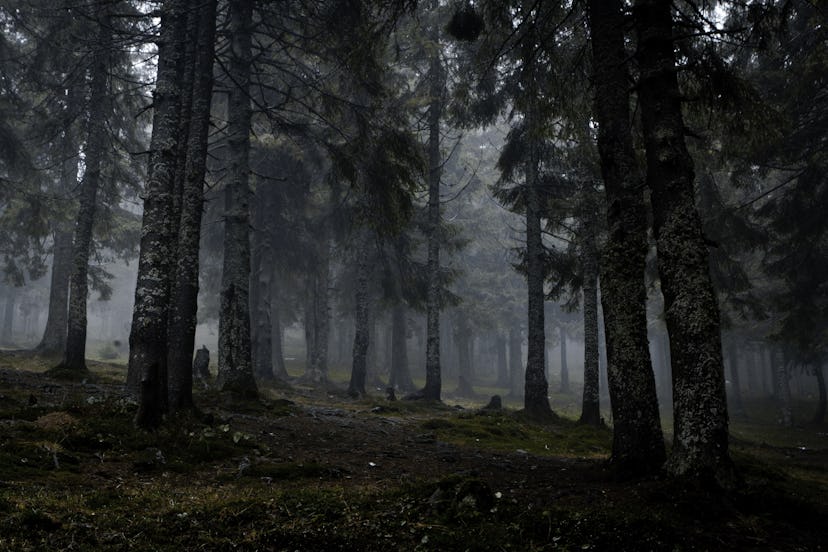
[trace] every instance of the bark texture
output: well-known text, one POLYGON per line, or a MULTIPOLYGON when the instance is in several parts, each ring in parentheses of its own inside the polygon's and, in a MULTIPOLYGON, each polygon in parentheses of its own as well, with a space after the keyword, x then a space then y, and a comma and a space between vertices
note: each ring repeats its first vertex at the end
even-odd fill
POLYGON ((560 393, 569 393, 570 391, 569 373, 567 359, 567 332, 564 325, 559 325, 560 347, 560 375, 560 393))
POLYGON ((199 249, 205 178, 211 103, 213 84, 213 60, 215 37, 216 0, 206 0, 198 14, 190 14, 190 18, 197 20, 196 45, 192 60, 192 70, 190 112, 183 172, 176 263, 168 330, 169 353, 168 357, 169 407, 171 411, 193 407, 192 390, 193 374, 191 361, 195 344, 199 283, 199 249))
POLYGON ((788 364, 783 353, 775 348, 771 348, 771 367, 773 375, 773 380, 774 398, 776 403, 777 413, 777 423, 784 427, 793 427, 790 382, 788 368, 788 364))
POLYGON ((180 43, 185 33, 185 1, 173 0, 162 4, 157 76, 154 98, 153 129, 150 148, 148 178, 144 194, 144 207, 134 308, 130 337, 130 350, 127 383, 129 388, 140 395, 136 423, 139 427, 152 428, 160 425, 166 400, 167 352, 167 322, 170 293, 172 262, 176 251, 175 229, 178 221, 173 218, 172 206, 178 150, 180 98, 179 73, 182 50, 180 43))
POLYGON ((69 301, 65 352, 60 368, 81 372, 86 371, 85 357, 87 328, 88 268, 92 245, 97 196, 101 181, 101 173, 105 154, 107 135, 108 97, 107 93, 111 51, 112 29, 109 20, 109 7, 104 5, 98 9, 98 42, 91 69, 91 74, 86 143, 84 150, 85 171, 80 191, 79 206, 74 232, 72 269, 69 281, 69 301))
POLYGON ((254 211, 253 260, 251 270, 251 291, 252 337, 254 374, 257 380, 274 380, 273 362, 272 321, 272 307, 273 251, 266 219, 272 212, 273 205, 269 199, 270 195, 257 190, 257 201, 254 211))
POLYGON ((368 229, 361 229, 357 255, 357 271, 355 295, 355 331, 352 354, 352 370, 348 390, 348 394, 354 397, 363 397, 366 393, 365 385, 367 370, 368 352, 370 341, 369 314, 369 300, 368 287, 370 266, 368 262, 369 244, 369 233, 368 229))
POLYGON ((607 355, 607 375, 613 421, 613 440, 612 463, 621 477, 652 474, 660 469, 666 456, 658 408, 658 404, 647 338, 646 293, 644 274, 647 249, 646 230, 646 214, 639 170, 636 161, 631 132, 629 82, 624 45, 624 23, 621 0, 589 0, 590 27, 595 78, 595 116, 599 125, 598 144, 607 199, 608 238, 602 259, 602 293, 607 355))
POLYGON ((6 298, 4 303, 3 320, 2 332, 0 332, 0 342, 7 345, 13 344, 14 332, 14 327, 15 313, 17 309, 17 303, 18 297, 14 290, 10 287, 6 287, 6 298))
POLYGON ((599 333, 598 310, 598 253, 593 224, 588 221, 581 260, 584 280, 583 289, 584 352, 584 382, 582 400, 582 411, 578 422, 590 425, 597 426, 601 424, 600 409, 599 376, 599 347, 598 343, 599 333))
POLYGON ((673 43, 671 3, 660 0, 637 0, 633 9, 638 42, 638 58, 640 73, 639 94, 647 162, 647 183, 651 192, 653 227, 658 249, 658 266, 664 300, 665 315, 671 346, 674 425, 674 442, 668 468, 674 475, 693 480, 707 480, 712 478, 720 484, 729 485, 733 469, 728 454, 728 415, 724 381, 718 305, 709 274, 709 256, 694 198, 694 166, 684 140, 685 127, 682 114, 673 43))
POLYGON ((828 403, 828 398, 826 392, 826 386, 824 368, 824 362, 816 361, 813 368, 817 382, 818 390, 818 405, 817 410, 814 416, 813 423, 817 425, 821 425, 825 423, 826 407, 828 403))
POLYGON ((395 255, 397 261, 393 269, 393 288, 394 302, 392 310, 391 361, 389 380, 389 386, 405 393, 413 391, 415 387, 409 370, 407 343, 408 324, 407 319, 407 308, 403 294, 403 285, 400 264, 405 255, 405 243, 399 235, 394 241, 395 255))
POLYGON ((282 381, 287 382, 290 378, 286 368, 283 350, 283 332, 279 306, 277 300, 273 300, 271 306, 272 357, 274 377, 282 381))
POLYGON ((321 233, 314 238, 316 243, 315 263, 307 283, 307 298, 305 316, 305 327, 307 350, 307 358, 304 379, 313 383, 323 383, 328 381, 328 353, 330 322, 330 280, 331 276, 330 259, 330 244, 327 232, 324 228, 321 233))
POLYGON ((459 310, 455 311, 454 330, 454 340, 457 351, 457 362, 458 384, 455 394, 456 396, 470 398, 474 396, 472 384, 473 375, 472 358, 472 351, 473 339, 466 314, 459 310))
POLYGON ((506 336, 499 332, 495 336, 496 360, 496 371, 497 375, 496 386, 503 387, 509 387, 509 370, 507 358, 507 341, 506 336))
POLYGON ((744 416, 745 414, 743 405, 741 387, 738 361, 739 357, 738 350, 736 343, 731 342, 728 346, 729 367, 731 376, 730 383, 730 394, 732 410, 734 416, 744 416))
POLYGON ((414 390, 414 384, 411 377, 408 363, 407 340, 407 318, 406 307, 404 303, 400 302, 393 306, 392 313, 392 341, 391 366, 389 386, 404 392, 408 392, 414 390))
POLYGON ((232 84, 228 109, 228 182, 225 193, 224 252, 219 330, 218 373, 218 386, 224 391, 243 397, 257 397, 258 393, 252 367, 249 297, 250 258, 249 161, 251 122, 251 110, 249 93, 252 58, 252 0, 234 0, 229 3, 230 37, 228 75, 232 84))
MULTIPOLYGON (((47 321, 41 341, 36 348, 36 352, 44 356, 53 356, 62 355, 66 348, 68 316, 69 280, 71 275, 73 256, 73 232, 67 216, 66 220, 60 219, 55 222, 52 267, 50 282, 50 294, 47 321)), ((78 155, 79 147, 72 128, 65 128, 61 145, 63 160, 60 175, 60 193, 67 196, 76 188, 79 170, 78 163, 78 155)), ((80 94, 80 87, 74 86, 68 92, 67 111, 75 112, 80 94)))
POLYGON ((526 245, 528 305, 528 347, 524 391, 524 407, 529 416, 546 417, 552 413, 548 398, 548 386, 545 367, 545 315, 544 306, 545 254, 542 238, 541 215, 541 201, 539 195, 538 157, 533 150, 527 164, 525 189, 526 199, 526 245))
POLYGON ((522 351, 522 336, 519 328, 513 327, 509 329, 509 366, 510 388, 512 394, 519 395, 521 391, 520 383, 522 380, 523 374, 522 351))
POLYGON ((51 356, 61 354, 65 351, 66 345, 68 317, 69 282, 73 262, 73 233, 65 228, 58 228, 54 233, 54 239, 49 302, 47 321, 43 336, 36 349, 37 353, 46 356, 51 356))
POLYGON ((445 83, 445 73, 439 55, 439 48, 435 46, 430 65, 430 104, 427 117, 428 121, 429 135, 427 147, 429 167, 428 183, 427 248, 427 265, 428 283, 426 304, 426 382, 421 394, 425 400, 439 401, 441 397, 440 332, 441 287, 440 276, 440 187, 442 175, 442 157, 440 151, 440 133, 445 83))

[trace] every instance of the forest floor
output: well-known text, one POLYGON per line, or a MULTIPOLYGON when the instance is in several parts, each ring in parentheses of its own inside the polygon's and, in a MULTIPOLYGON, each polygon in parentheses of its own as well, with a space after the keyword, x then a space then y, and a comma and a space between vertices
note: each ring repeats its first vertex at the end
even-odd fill
POLYGON ((0 353, 0 550, 297 550, 301 551, 366 550, 822 550, 828 548, 828 435, 825 428, 803 427, 782 432, 744 425, 732 440, 732 452, 744 483, 729 493, 682 486, 665 477, 632 482, 615 481, 606 463, 611 443, 610 430, 588 428, 565 419, 543 425, 525 419, 515 410, 488 411, 464 402, 466 407, 377 399, 351 400, 339 391, 316 392, 303 388, 263 388, 259 401, 236 403, 208 388, 195 393, 200 414, 171 418, 156 432, 137 431, 132 423, 136 403, 123 393, 123 366, 91 362, 92 375, 83 381, 56 380, 43 373, 49 364, 27 353, 4 351, 0 353))

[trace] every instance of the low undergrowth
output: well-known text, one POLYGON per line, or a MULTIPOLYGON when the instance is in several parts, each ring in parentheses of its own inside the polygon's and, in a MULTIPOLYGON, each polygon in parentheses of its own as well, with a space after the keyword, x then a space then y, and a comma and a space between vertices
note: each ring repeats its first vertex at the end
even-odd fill
POLYGON ((633 482, 615 482, 607 463, 611 444, 610 429, 585 427, 565 418, 545 425, 527 420, 513 410, 492 411, 412 401, 358 400, 268 387, 259 401, 233 402, 210 389, 197 391, 198 411, 175 416, 156 432, 140 431, 132 423, 136 405, 117 384, 54 380, 41 373, 0 369, 0 550, 405 550, 698 550, 735 549, 818 550, 827 546, 821 528, 827 512, 828 449, 817 431, 801 444, 762 438, 733 440, 733 455, 745 484, 739 490, 726 494, 681 486, 665 477, 633 482))

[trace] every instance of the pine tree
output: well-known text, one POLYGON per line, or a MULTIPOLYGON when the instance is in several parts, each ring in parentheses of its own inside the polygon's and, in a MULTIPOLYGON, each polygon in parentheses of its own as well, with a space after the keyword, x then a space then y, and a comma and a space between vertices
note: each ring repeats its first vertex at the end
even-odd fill
POLYGON ((682 113, 674 50, 672 11, 670 3, 653 0, 636 0, 634 16, 638 45, 637 57, 640 69, 639 96, 647 161, 647 184, 651 192, 653 227, 658 249, 658 264, 667 326, 670 338, 673 381, 674 440, 668 467, 676 476, 699 480, 714 480, 723 485, 730 485, 733 478, 733 467, 728 454, 728 423, 717 299, 710 280, 707 248, 694 198, 694 165, 684 140, 685 127, 682 113))
POLYGON ((620 1, 606 2, 590 1, 590 26, 595 76, 595 115, 599 126, 598 143, 608 207, 607 214, 608 240, 602 256, 602 298, 607 344, 608 380, 613 418, 613 443, 612 460, 617 472, 626 475, 650 474, 658 471, 666 458, 647 340, 646 295, 644 280, 645 259, 647 251, 645 206, 632 139, 628 76, 625 63, 624 24, 620 1))
POLYGON ((199 283, 199 251, 204 194, 210 113, 213 84, 213 59, 215 43, 216 0, 208 0, 196 14, 192 13, 188 16, 190 29, 187 35, 195 48, 190 58, 191 68, 190 90, 183 93, 190 96, 188 121, 183 164, 179 163, 179 170, 183 170, 181 186, 181 203, 171 305, 168 326, 168 379, 169 407, 171 411, 192 407, 192 356, 195 345, 196 318, 199 283))
POLYGON ((258 395, 252 367, 249 298, 250 251, 249 229, 250 223, 249 200, 250 192, 249 177, 250 173, 249 160, 251 124, 250 81, 252 58, 253 8, 252 0, 234 0, 229 3, 230 37, 230 58, 228 62, 228 77, 233 84, 228 105, 228 184, 225 190, 225 215, 224 262, 222 272, 221 307, 219 323, 218 381, 221 389, 243 397, 254 397, 258 395))
POLYGON ((173 219, 172 204, 178 155, 178 138, 180 114, 181 80, 180 75, 183 40, 186 36, 186 2, 182 0, 171 0, 162 5, 160 36, 148 178, 146 185, 137 281, 130 339, 130 352, 127 385, 139 393, 139 409, 136 415, 136 425, 150 429, 160 425, 167 398, 167 325, 172 269, 176 243, 175 232, 178 221, 173 219))

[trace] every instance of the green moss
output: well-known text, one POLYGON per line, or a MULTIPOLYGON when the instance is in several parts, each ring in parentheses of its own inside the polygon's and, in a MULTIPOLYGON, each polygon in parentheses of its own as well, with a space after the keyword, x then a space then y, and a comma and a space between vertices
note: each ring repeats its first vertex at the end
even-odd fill
POLYGON ((521 450, 530 453, 545 455, 589 457, 603 457, 608 455, 611 447, 611 432, 605 428, 598 428, 566 422, 562 422, 554 426, 533 423, 508 412, 498 412, 476 411, 457 414, 451 417, 431 418, 421 423, 421 428, 436 432, 438 439, 462 445, 508 451, 521 450))

